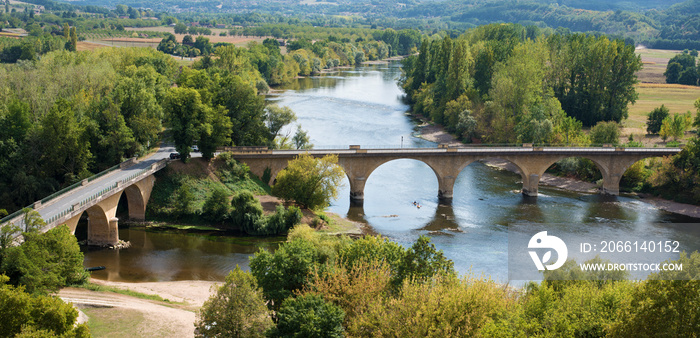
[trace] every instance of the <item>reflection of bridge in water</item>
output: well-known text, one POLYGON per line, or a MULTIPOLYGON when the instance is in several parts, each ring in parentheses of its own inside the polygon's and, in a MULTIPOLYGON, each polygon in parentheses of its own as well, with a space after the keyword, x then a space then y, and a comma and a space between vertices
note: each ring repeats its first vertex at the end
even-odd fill
MULTIPOLYGON (((589 159, 595 163, 603 176, 602 194, 619 195, 619 183, 624 172, 634 163, 644 158, 671 155, 680 152, 681 148, 616 148, 610 147, 592 148, 544 147, 458 147, 378 149, 363 149, 359 146, 350 146, 349 149, 309 150, 270 150, 264 147, 235 147, 223 149, 231 152, 234 158, 247 164, 255 175, 261 178, 269 167, 272 183, 280 171, 287 166, 288 161, 305 152, 318 157, 330 154, 338 155, 340 165, 349 179, 351 199, 356 203, 363 201, 365 182, 375 169, 387 162, 399 159, 413 159, 427 164, 438 178, 440 199, 445 202, 451 201, 456 178, 464 168, 475 161, 492 158, 507 160, 516 166, 522 178, 523 185, 522 193, 529 196, 537 196, 539 181, 545 170, 557 161, 570 157, 580 157, 589 159)), ((175 150, 171 147, 162 147, 159 152, 141 161, 128 161, 33 204, 33 208, 47 221, 46 230, 62 224, 67 224, 73 233, 83 213, 88 214, 88 244, 106 246, 118 244, 118 220, 115 216, 121 195, 126 196, 130 220, 144 220, 146 207, 156 178, 152 175, 166 166, 169 153, 175 150)), ((22 227, 23 223, 21 213, 15 213, 1 220, 2 223, 11 222, 22 227)))
POLYGON ((433 170, 438 180, 439 198, 447 203, 452 199, 455 180, 463 168, 476 161, 494 158, 506 160, 513 164, 518 170, 523 182, 522 193, 529 196, 537 196, 539 181, 546 170, 557 161, 570 157, 579 157, 589 159, 596 164, 603 177, 602 194, 618 195, 620 179, 627 169, 636 162, 645 158, 670 155, 680 152, 680 148, 567 147, 455 147, 423 148, 371 149, 363 149, 359 146, 351 146, 347 149, 309 150, 269 150, 265 148, 247 147, 234 147, 225 149, 232 153, 234 158, 247 164, 258 177, 263 177, 264 172, 269 169, 272 183, 280 171, 286 167, 288 161, 305 152, 318 157, 330 154, 338 155, 338 163, 344 170, 350 183, 351 200, 358 203, 364 199, 364 188, 367 179, 375 169, 387 162, 399 159, 411 159, 423 162, 433 170))

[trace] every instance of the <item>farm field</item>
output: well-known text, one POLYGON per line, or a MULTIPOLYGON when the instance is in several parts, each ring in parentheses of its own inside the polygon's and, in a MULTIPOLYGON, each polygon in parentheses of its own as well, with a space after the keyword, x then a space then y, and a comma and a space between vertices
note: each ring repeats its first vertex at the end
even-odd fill
POLYGON ((681 51, 656 50, 643 48, 636 51, 642 57, 643 68, 638 74, 639 83, 636 87, 639 97, 635 104, 629 106, 629 118, 623 122, 624 129, 622 134, 625 138, 631 134, 646 135, 646 122, 649 111, 662 105, 668 107, 671 113, 684 113, 690 110, 694 115, 696 110, 694 106, 694 101, 700 97, 700 87, 665 83, 664 73, 669 60, 681 51))

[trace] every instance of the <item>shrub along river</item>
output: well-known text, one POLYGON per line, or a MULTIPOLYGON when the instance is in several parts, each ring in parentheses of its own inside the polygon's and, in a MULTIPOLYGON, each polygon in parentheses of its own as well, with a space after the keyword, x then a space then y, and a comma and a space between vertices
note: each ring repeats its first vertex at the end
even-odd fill
MULTIPOLYGON (((421 235, 430 235, 436 247, 455 263, 456 270, 461 274, 471 272, 488 275, 504 283, 508 277, 508 225, 526 222, 548 224, 585 236, 595 233, 595 239, 623 240, 634 233, 635 238, 653 240, 678 240, 681 250, 691 251, 700 250, 700 229, 691 223, 699 223, 697 219, 664 212, 634 197, 612 197, 575 193, 541 186, 537 198, 525 197, 518 191, 522 188, 518 174, 492 168, 477 162, 466 167, 457 178, 452 205, 439 205, 437 177, 426 164, 414 160, 395 160, 380 166, 366 181, 363 207, 351 206, 347 178, 329 211, 366 224, 374 231, 408 247, 421 235)), ((400 74, 400 64, 393 63, 385 65, 369 65, 298 80, 280 92, 267 98, 273 103, 292 108, 298 116, 298 122, 308 133, 316 148, 345 147, 352 144, 367 147, 423 147, 436 145, 416 137, 417 126, 406 114, 409 107, 401 101, 402 93, 396 82, 400 74)), ((217 241, 195 236, 152 232, 134 229, 120 229, 120 238, 131 241, 132 248, 118 251, 102 250, 85 252, 85 266, 107 266, 106 270, 93 273, 93 277, 118 281, 223 280, 226 274, 237 265, 247 268, 248 257, 260 248, 274 248, 282 238, 258 239, 250 237, 217 241)), ((292 133, 296 127, 291 125, 286 131, 292 133)))

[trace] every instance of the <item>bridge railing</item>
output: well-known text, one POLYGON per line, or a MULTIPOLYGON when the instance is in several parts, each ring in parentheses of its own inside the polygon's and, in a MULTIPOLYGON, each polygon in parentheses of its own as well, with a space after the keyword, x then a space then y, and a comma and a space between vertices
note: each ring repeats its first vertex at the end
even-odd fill
MULTIPOLYGON (((643 145, 639 143, 631 143, 614 145, 612 144, 599 144, 579 145, 567 143, 487 143, 451 144, 438 144, 431 142, 412 144, 374 145, 316 145, 308 151, 319 150, 340 150, 365 149, 369 150, 376 149, 397 149, 462 148, 501 148, 505 147, 520 148, 550 148, 554 147, 559 148, 586 149, 591 148, 619 148, 624 149, 639 148, 643 148, 643 145)), ((265 153, 278 149, 274 149, 264 146, 228 146, 217 148, 217 152, 265 153)), ((677 147, 682 148, 684 144, 676 142, 669 142, 662 146, 654 145, 653 148, 677 147)), ((289 149, 293 151, 298 149, 289 149)))
POLYGON ((161 169, 167 165, 168 159, 163 159, 151 165, 151 167, 143 169, 133 174, 128 177, 116 182, 108 187, 103 189, 89 197, 77 203, 53 216, 46 220, 46 224, 51 224, 63 218, 73 217, 72 213, 78 210, 74 207, 78 206, 81 208, 100 198, 111 191, 121 187, 126 187, 133 183, 140 180, 145 175, 149 175, 161 169))
POLYGON ((43 205, 57 197, 66 193, 72 190, 85 185, 105 175, 118 169, 126 163, 133 163, 133 159, 130 159, 100 172, 86 179, 77 182, 50 195, 30 205, 20 209, 11 214, 0 219, 0 224, 7 222, 16 222, 22 215, 24 209, 29 208, 35 210, 42 205, 43 205))

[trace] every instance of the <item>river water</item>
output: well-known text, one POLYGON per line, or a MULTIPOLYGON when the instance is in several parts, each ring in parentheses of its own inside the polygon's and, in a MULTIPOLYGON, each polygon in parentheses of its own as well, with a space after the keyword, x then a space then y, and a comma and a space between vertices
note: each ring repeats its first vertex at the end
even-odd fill
MULTIPOLYGON (((508 228, 514 224, 525 223, 552 224, 554 228, 596 241, 609 239, 678 240, 682 250, 691 251, 700 250, 700 229, 693 225, 678 223, 698 223, 697 219, 664 212, 635 198, 579 194, 541 186, 537 198, 525 197, 518 191, 522 188, 518 174, 492 168, 478 162, 470 165, 457 177, 452 205, 441 205, 438 200, 438 182, 432 170, 422 162, 411 160, 395 160, 381 166, 366 180, 364 206, 351 206, 347 178, 329 211, 369 225, 372 230, 407 247, 421 235, 429 235, 436 247, 455 263, 455 268, 461 274, 472 273, 488 275, 499 281, 508 281, 508 228), (414 200, 420 204, 420 209, 413 205, 414 200)), ((316 148, 343 147, 353 144, 365 147, 423 147, 436 145, 416 137, 416 124, 405 114, 409 107, 400 100, 402 93, 396 83, 400 70, 399 64, 393 63, 386 65, 370 65, 309 78, 300 79, 269 99, 273 103, 292 108, 298 116, 298 123, 306 130, 316 148)), ((185 280, 189 279, 222 280, 228 271, 236 265, 247 266, 247 257, 261 247, 270 248, 275 246, 276 240, 241 239, 233 242, 218 242, 191 236, 155 233, 123 229, 120 238, 132 241, 133 247, 117 253, 103 250, 86 253, 85 266, 109 265, 107 270, 93 274, 95 278, 129 281, 185 280)), ((286 132, 296 130, 292 125, 286 132)))

